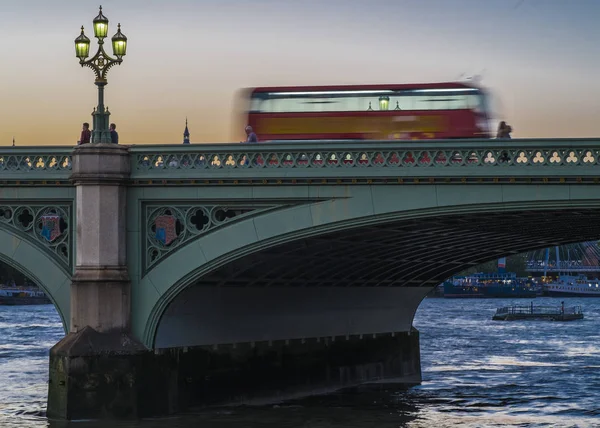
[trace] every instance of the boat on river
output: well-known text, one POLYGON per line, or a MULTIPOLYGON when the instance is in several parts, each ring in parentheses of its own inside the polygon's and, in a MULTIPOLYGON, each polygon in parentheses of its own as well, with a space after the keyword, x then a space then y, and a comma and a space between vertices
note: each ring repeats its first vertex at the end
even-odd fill
POLYGON ((558 297, 600 297, 600 280, 596 279, 588 279, 585 274, 580 274, 578 275, 559 275, 557 279, 549 282, 543 285, 543 294, 547 296, 558 297))
POLYGON ((534 298, 542 293, 540 288, 533 280, 526 278, 517 278, 516 273, 478 273, 467 276, 455 277, 443 283, 445 298, 534 298))
POLYGON ((51 302, 45 293, 36 288, 30 287, 6 287, 0 286, 0 305, 37 305, 50 304, 51 302))
POLYGON ((461 276, 456 276, 446 281, 442 284, 443 288, 443 296, 446 298, 534 298, 542 293, 541 288, 532 278, 518 278, 515 273, 505 271, 506 258, 502 258, 498 260, 498 271, 494 273, 476 273, 471 275, 461 276))

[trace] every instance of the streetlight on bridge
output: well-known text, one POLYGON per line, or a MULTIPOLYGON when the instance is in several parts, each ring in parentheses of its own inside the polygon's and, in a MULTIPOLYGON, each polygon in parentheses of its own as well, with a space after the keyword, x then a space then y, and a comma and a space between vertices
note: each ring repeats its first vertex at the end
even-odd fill
POLYGON ((109 118, 110 112, 104 106, 104 87, 107 83, 107 74, 110 68, 117 64, 121 64, 126 53, 127 39, 121 32, 119 23, 117 32, 112 38, 112 43, 113 53, 117 58, 112 58, 103 49, 104 39, 107 37, 109 20, 103 15, 101 5, 98 16, 93 21, 94 36, 98 39, 98 50, 96 54, 88 60, 90 45, 90 39, 84 35, 84 26, 81 27, 81 33, 75 40, 76 55, 79 59, 82 67, 86 66, 90 68, 94 71, 96 77, 95 82, 98 88, 98 105, 94 110, 92 114, 93 118, 93 126, 92 143, 110 143, 109 118))

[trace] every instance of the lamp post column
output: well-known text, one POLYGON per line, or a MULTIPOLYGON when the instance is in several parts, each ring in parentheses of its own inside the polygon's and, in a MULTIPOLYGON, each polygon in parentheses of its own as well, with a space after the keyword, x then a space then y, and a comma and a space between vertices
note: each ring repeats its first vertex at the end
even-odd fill
POLYGON ((104 106, 104 88, 107 83, 107 74, 111 67, 121 64, 126 53, 127 42, 127 38, 121 31, 119 23, 117 27, 117 33, 111 38, 113 53, 116 58, 109 56, 104 49, 104 40, 107 36, 109 20, 102 12, 102 7, 100 7, 99 15, 93 21, 94 36, 98 39, 98 51, 92 58, 88 59, 89 55, 90 39, 85 35, 83 25, 81 28, 81 33, 75 40, 75 47, 76 55, 82 67, 89 67, 95 73, 95 83, 98 88, 98 105, 94 110, 92 114, 93 118, 93 130, 91 142, 97 144, 111 143, 109 127, 109 118, 110 114, 104 106))
POLYGON ((98 105, 92 114, 93 118, 93 124, 92 143, 111 143, 109 128, 109 119, 110 113, 107 108, 104 107, 104 88, 107 82, 95 82, 98 88, 98 105))

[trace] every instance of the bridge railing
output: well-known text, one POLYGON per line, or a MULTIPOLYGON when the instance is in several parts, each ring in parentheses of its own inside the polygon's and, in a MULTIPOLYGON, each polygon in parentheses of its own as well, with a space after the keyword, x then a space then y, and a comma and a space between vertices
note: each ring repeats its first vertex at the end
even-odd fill
MULTIPOLYGON (((600 162, 600 139, 529 139, 525 140, 464 140, 426 141, 285 141, 251 144, 146 145, 130 147, 132 180, 146 180, 187 179, 193 180, 260 179, 288 179, 423 178, 452 178, 459 179, 548 177, 552 179, 565 178, 574 179, 580 177, 598 179, 600 162)), ((72 163, 71 146, 50 147, 0 147, 0 182, 14 180, 67 180, 71 172, 72 163)))
POLYGON ((272 178, 296 178, 415 177, 551 177, 599 176, 600 156, 600 139, 566 139, 554 140, 528 139, 524 140, 456 140, 411 142, 403 141, 303 141, 269 142, 254 144, 155 145, 134 146, 130 148, 133 180, 179 178, 183 179, 272 178))
POLYGON ((34 147, 4 147, 0 148, 0 182, 16 180, 31 181, 37 181, 68 180, 71 173, 72 163, 72 158, 71 153, 74 148, 67 146, 38 146, 34 147))

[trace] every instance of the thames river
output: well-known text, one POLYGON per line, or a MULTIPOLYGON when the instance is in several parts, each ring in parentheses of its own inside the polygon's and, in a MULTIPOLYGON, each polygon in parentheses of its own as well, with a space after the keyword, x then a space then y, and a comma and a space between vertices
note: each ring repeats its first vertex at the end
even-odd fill
MULTIPOLYGON (((583 320, 570 322, 528 321, 503 322, 490 320, 495 308, 513 303, 529 304, 531 300, 469 299, 432 299, 423 300, 413 324, 421 331, 422 385, 407 391, 400 391, 388 386, 361 388, 341 393, 260 407, 205 409, 174 417, 119 424, 88 421, 67 423, 48 421, 45 416, 48 373, 48 351, 63 335, 62 325, 53 306, 0 307, 0 428, 60 427, 78 428, 131 427, 153 428, 164 427, 184 428, 199 427, 332 428, 453 427, 600 427, 600 299, 565 299, 565 306, 581 305, 585 316, 583 320)), ((559 305, 561 299, 537 298, 534 304, 559 305)))

